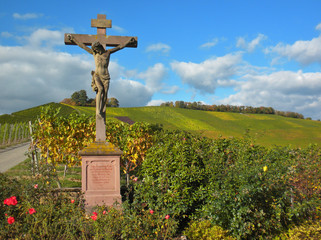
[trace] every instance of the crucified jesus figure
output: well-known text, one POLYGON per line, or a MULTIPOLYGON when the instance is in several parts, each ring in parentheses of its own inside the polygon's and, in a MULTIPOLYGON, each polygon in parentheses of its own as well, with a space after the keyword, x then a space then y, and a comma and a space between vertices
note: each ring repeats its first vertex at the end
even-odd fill
POLYGON ((110 57, 111 54, 116 52, 124 48, 128 45, 137 41, 133 37, 123 44, 119 44, 119 45, 113 48, 105 50, 103 46, 100 42, 96 41, 97 42, 92 43, 92 48, 87 47, 84 43, 79 42, 72 34, 68 34, 68 38, 80 47, 87 51, 89 53, 93 55, 95 62, 95 71, 91 71, 92 77, 92 85, 91 83, 92 88, 96 93, 96 116, 105 120, 106 107, 108 90, 109 89, 110 77, 108 69, 110 57))

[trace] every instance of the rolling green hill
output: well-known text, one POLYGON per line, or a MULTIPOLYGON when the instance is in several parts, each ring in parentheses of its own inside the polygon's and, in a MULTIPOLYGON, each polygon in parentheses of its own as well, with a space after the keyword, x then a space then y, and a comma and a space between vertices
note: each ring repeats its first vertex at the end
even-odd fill
POLYGON ((60 107, 61 109, 59 114, 62 116, 63 115, 67 115, 76 110, 73 109, 73 108, 67 105, 63 105, 58 103, 51 102, 51 103, 46 104, 27 109, 12 113, 13 114, 6 114, 0 115, 0 124, 9 123, 23 122, 34 121, 40 114, 42 106, 43 107, 47 106, 51 106, 56 109, 56 108, 60 107))
MULTIPOLYGON (((215 138, 220 136, 227 137, 243 137, 248 130, 250 135, 258 143, 266 146, 279 145, 285 146, 290 145, 300 147, 306 146, 312 143, 317 143, 319 146, 321 142, 321 122, 308 120, 289 118, 275 115, 255 114, 246 114, 219 112, 214 112, 166 107, 140 107, 138 108, 107 108, 107 118, 122 116, 126 116, 135 121, 143 121, 156 124, 162 124, 164 128, 171 129, 179 129, 188 131, 198 133, 204 136, 215 138)), ((86 114, 94 114, 95 109, 86 107, 73 107, 79 111, 86 114)))
MULTIPOLYGON (((279 145, 284 146, 291 145, 297 147, 303 147, 313 143, 321 144, 321 122, 317 121, 289 118, 275 115, 253 114, 246 114, 219 112, 214 112, 167 107, 139 107, 135 108, 107 108, 107 118, 112 118, 121 116, 125 116, 137 122, 143 121, 155 124, 160 124, 167 129, 179 129, 200 134, 208 137, 215 138, 220 136, 227 137, 243 137, 248 130, 250 135, 257 141, 255 142, 266 146, 279 145)), ((0 115, 0 123, 9 122, 17 122, 36 119, 40 112, 41 106, 14 113, 10 115, 0 115)), ((95 112, 95 108, 89 107, 69 106, 64 104, 50 103, 54 107, 62 107, 61 114, 66 115, 74 111, 94 116, 95 112)))

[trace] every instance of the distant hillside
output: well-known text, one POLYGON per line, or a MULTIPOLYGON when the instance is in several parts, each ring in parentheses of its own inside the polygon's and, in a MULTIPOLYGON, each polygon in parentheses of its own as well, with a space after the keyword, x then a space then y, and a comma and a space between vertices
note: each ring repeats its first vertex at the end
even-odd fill
MULTIPOLYGON (((243 137, 245 133, 249 131, 250 136, 256 139, 257 143, 267 146, 278 145, 285 146, 290 145, 300 147, 306 146, 313 143, 321 144, 321 121, 316 121, 291 118, 268 114, 247 114, 220 112, 215 112, 166 107, 140 107, 136 108, 107 108, 107 118, 126 116, 136 122, 143 121, 156 124, 162 124, 164 128, 171 129, 180 129, 200 134, 208 137, 215 138, 220 136, 227 137, 243 137)), ((83 113, 91 115, 95 115, 95 109, 86 107, 73 107, 83 113)))
POLYGON ((6 114, 0 115, 0 124, 7 123, 23 122, 34 121, 39 115, 41 111, 41 108, 45 106, 49 106, 49 105, 55 108, 61 107, 60 113, 61 117, 63 115, 67 115, 74 111, 75 111, 72 107, 65 105, 64 105, 57 103, 51 102, 53 103, 50 103, 38 106, 9 114, 6 114))
MULTIPOLYGON (((304 147, 311 143, 316 143, 321 146, 321 122, 309 120, 290 118, 268 114, 246 114, 222 112, 216 112, 196 110, 191 110, 182 108, 160 107, 138 107, 136 108, 107 108, 107 118, 127 117, 135 122, 147 122, 155 124, 160 124, 167 129, 179 129, 200 134, 207 137, 216 138, 220 136, 227 137, 243 137, 246 132, 255 139, 257 143, 267 146, 276 145, 286 146, 289 145, 300 147, 304 147)), ((28 109, 14 113, 10 115, 0 115, 0 123, 11 122, 17 122, 33 120, 40 114, 41 105, 37 107, 28 109)), ((67 115, 74 111, 77 111, 84 114, 94 116, 95 112, 95 107, 83 107, 54 103, 49 103, 54 107, 62 107, 60 115, 67 115)))

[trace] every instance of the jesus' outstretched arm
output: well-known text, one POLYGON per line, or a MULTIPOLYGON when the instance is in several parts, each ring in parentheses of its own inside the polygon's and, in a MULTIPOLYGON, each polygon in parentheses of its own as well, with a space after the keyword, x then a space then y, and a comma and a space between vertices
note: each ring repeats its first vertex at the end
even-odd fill
POLYGON ((75 43, 80 47, 84 49, 84 50, 93 55, 93 50, 88 47, 84 44, 80 42, 76 41, 78 40, 71 34, 69 34, 67 35, 69 40, 74 42, 75 43))
POLYGON ((119 44, 117 47, 107 50, 111 53, 113 53, 118 51, 124 48, 128 45, 132 43, 135 43, 136 41, 134 37, 131 38, 126 42, 123 44, 119 44))

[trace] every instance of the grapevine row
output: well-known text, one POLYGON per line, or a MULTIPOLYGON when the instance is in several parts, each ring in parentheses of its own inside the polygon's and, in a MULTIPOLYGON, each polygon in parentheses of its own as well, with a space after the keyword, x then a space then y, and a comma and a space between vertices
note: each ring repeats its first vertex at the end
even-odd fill
POLYGON ((27 141, 30 137, 30 135, 28 123, 20 123, 10 124, 7 123, 0 125, 0 147, 4 147, 15 144, 21 143, 27 141))

